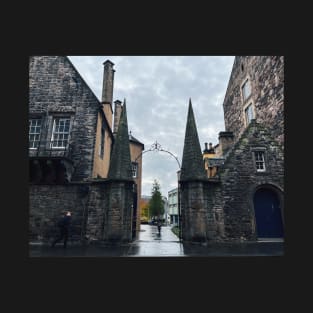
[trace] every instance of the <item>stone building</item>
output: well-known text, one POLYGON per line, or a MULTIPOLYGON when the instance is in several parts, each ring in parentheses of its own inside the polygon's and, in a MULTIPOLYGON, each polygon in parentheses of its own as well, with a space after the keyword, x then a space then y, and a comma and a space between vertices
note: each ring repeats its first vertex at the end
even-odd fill
POLYGON ((81 240, 86 237, 101 239, 112 236, 118 238, 119 232, 113 229, 104 229, 110 218, 124 220, 127 230, 120 230, 122 240, 130 240, 129 232, 134 239, 139 229, 140 212, 137 208, 137 198, 141 191, 141 159, 136 164, 139 174, 134 180, 131 162, 144 147, 142 143, 129 137, 125 100, 123 106, 119 100, 115 101, 116 112, 112 126, 113 114, 114 64, 108 60, 104 64, 102 98, 100 102, 67 57, 63 56, 32 56, 29 65, 29 122, 30 206, 30 240, 49 240, 54 234, 56 217, 64 210, 71 210, 73 214, 73 240, 81 240), (110 211, 114 203, 119 207, 119 212, 110 211), (116 191, 114 199, 111 189, 116 191), (122 184, 126 189, 122 190, 122 184))
POLYGON ((201 152, 192 106, 190 100, 186 131, 180 182, 181 196, 182 235, 184 241, 232 241, 274 239, 283 239, 285 230, 284 211, 284 107, 283 56, 237 56, 234 62, 223 105, 226 131, 219 132, 219 143, 213 147, 212 144, 201 152))
POLYGON ((225 97, 223 105, 224 111, 225 126, 226 130, 233 133, 234 141, 237 141, 248 125, 251 119, 256 119, 257 122, 263 125, 270 130, 274 139, 278 141, 282 148, 284 148, 284 56, 237 56, 235 59, 225 97))

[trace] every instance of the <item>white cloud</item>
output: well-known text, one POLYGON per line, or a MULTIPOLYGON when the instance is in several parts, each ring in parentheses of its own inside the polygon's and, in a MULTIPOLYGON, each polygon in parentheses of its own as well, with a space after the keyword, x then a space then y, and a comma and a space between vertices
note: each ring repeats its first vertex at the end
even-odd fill
MULTIPOLYGON (((115 74, 114 81, 114 100, 126 98, 129 129, 136 138, 145 144, 146 151, 157 140, 163 148, 175 154, 181 163, 189 99, 191 96, 201 148, 204 149, 204 142, 211 142, 215 145, 218 141, 218 133, 224 130, 223 102, 234 59, 230 56, 70 56, 69 58, 93 91, 100 100, 102 94, 103 62, 108 59, 114 63, 115 74)), ((178 166, 176 160, 166 152, 146 152, 143 156, 143 167, 142 194, 150 195, 154 178, 160 181, 162 194, 167 197, 167 192, 177 186, 177 174, 178 166)))

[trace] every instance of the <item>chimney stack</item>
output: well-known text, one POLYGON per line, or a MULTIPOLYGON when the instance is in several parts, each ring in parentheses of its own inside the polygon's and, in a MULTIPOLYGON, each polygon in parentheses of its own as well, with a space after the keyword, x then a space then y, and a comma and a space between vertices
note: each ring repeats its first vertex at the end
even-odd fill
POLYGON ((115 102, 114 100, 114 121, 113 132, 114 136, 116 135, 118 128, 119 123, 122 110, 122 102, 120 100, 116 100, 115 102))
POLYGON ((115 70, 113 68, 114 64, 110 60, 106 60, 103 64, 104 66, 103 79, 102 100, 101 105, 102 103, 103 107, 104 113, 106 117, 111 128, 112 130, 112 116, 113 112, 112 108, 113 94, 114 78, 114 74, 115 70))
POLYGON ((221 151, 221 155, 225 155, 230 148, 231 148, 233 144, 233 141, 234 137, 233 132, 229 132, 225 131, 226 132, 220 132, 219 135, 219 143, 221 151))
POLYGON ((109 60, 108 60, 103 63, 104 67, 103 81, 102 98, 102 102, 109 103, 112 105, 113 97, 114 74, 115 70, 113 69, 114 63, 113 63, 109 60))

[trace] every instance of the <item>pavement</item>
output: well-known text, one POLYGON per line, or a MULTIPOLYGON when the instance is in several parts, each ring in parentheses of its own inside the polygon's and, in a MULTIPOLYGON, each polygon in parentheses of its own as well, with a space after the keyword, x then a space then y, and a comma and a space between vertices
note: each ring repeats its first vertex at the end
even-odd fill
POLYGON ((32 243, 30 244, 29 257, 210 257, 263 256, 284 256, 284 242, 280 240, 265 240, 261 242, 228 243, 210 244, 205 245, 181 243, 178 238, 171 230, 171 226, 163 226, 161 230, 161 234, 158 234, 157 226, 151 225, 141 225, 141 229, 139 233, 138 239, 131 243, 117 246, 111 245, 94 245, 82 246, 69 242, 66 249, 63 248, 62 243, 58 244, 52 249, 49 245, 32 243))

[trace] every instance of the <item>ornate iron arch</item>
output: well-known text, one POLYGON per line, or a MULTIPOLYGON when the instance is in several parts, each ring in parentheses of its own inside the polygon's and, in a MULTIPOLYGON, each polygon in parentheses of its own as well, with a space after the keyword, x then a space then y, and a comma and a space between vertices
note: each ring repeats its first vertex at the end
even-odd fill
POLYGON ((180 169, 181 169, 181 165, 178 159, 174 154, 167 150, 163 149, 161 145, 156 141, 151 145, 150 149, 146 150, 142 152, 136 157, 135 162, 141 157, 142 157, 143 154, 147 152, 156 151, 165 152, 169 154, 173 157, 174 157, 178 164, 179 168, 180 169))

